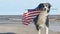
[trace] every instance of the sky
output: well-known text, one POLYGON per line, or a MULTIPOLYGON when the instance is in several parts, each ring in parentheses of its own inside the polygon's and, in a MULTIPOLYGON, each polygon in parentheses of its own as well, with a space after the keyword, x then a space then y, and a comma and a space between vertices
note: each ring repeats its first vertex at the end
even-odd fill
POLYGON ((60 0, 0 0, 0 15, 21 15, 25 12, 27 12, 27 9, 33 9, 37 7, 40 3, 46 3, 47 2, 51 4, 52 5, 51 9, 49 13, 51 15, 60 15, 60 3, 59 5, 60 1, 60 0))

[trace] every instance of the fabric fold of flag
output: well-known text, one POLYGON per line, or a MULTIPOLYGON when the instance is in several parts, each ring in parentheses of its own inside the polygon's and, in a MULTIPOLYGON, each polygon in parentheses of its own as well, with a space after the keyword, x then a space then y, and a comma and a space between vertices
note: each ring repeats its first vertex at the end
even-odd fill
POLYGON ((26 25, 30 24, 37 15, 39 15, 40 11, 28 10, 28 12, 24 13, 22 18, 22 22, 25 26, 26 25))

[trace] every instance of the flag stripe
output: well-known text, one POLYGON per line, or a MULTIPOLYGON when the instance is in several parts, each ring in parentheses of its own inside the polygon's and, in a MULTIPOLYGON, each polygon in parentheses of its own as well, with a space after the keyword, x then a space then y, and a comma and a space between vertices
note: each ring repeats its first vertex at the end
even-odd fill
POLYGON ((27 25, 31 23, 29 22, 32 22, 34 18, 38 15, 39 15, 40 11, 28 11, 28 12, 23 14, 22 20, 23 24, 27 25))
POLYGON ((24 15, 26 18, 29 17, 37 16, 39 13, 29 13, 28 15, 24 15), (30 16, 30 14, 31 14, 31 15, 30 16))

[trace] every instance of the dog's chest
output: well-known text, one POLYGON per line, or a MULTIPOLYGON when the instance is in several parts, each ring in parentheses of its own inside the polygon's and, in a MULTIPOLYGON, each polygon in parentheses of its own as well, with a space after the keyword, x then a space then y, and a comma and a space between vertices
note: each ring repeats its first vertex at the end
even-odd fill
POLYGON ((37 23, 38 24, 40 25, 45 24, 46 20, 48 14, 47 11, 42 11, 39 15, 37 23))

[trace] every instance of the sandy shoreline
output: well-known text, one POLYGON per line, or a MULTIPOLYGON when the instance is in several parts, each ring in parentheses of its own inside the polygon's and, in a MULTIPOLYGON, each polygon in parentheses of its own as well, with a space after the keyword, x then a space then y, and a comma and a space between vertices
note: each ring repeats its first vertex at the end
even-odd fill
MULTIPOLYGON (((26 26, 22 24, 6 24, 4 25, 0 25, 0 33, 8 33, 9 32, 19 34, 38 34, 36 30, 34 25, 32 24, 28 26, 26 26)), ((60 32, 55 32, 51 30, 49 30, 49 34, 60 34, 60 32)), ((45 33, 43 29, 43 31, 44 33, 42 34, 44 34, 45 33)))

